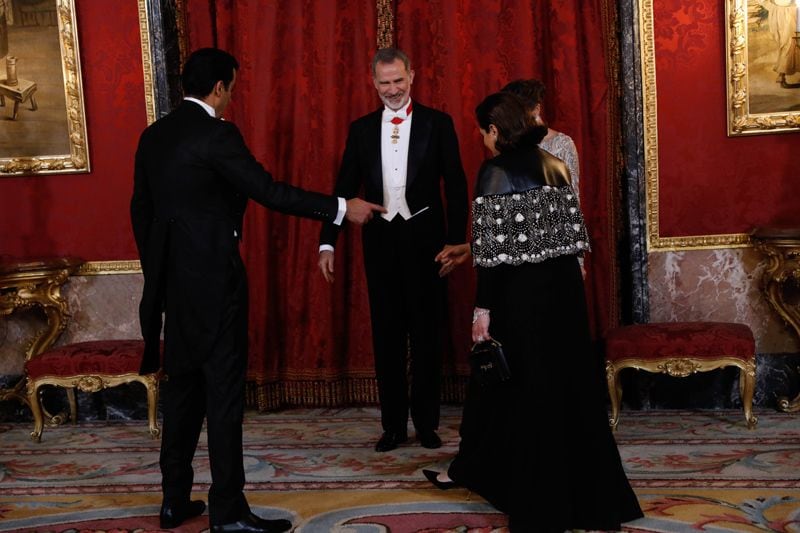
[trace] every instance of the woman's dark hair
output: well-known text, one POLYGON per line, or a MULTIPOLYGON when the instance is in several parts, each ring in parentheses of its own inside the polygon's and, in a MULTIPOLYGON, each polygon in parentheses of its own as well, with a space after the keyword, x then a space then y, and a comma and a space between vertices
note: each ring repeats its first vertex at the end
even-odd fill
POLYGON ((532 126, 528 120, 526 109, 521 99, 513 94, 504 92, 488 95, 476 108, 476 116, 479 126, 485 131, 489 131, 489 126, 493 124, 497 128, 498 132, 495 148, 500 152, 504 152, 516 149, 534 147, 539 143, 546 133, 546 127, 540 126, 532 126))
POLYGON ((543 102, 546 90, 544 85, 541 81, 534 79, 519 79, 509 83, 501 89, 501 92, 505 92, 517 95, 521 99, 528 110, 531 110, 543 102))
POLYGON ((203 48, 195 51, 191 54, 185 63, 181 77, 184 95, 202 98, 209 95, 218 81, 222 81, 227 90, 234 76, 234 71, 239 69, 239 64, 233 56, 225 51, 214 48, 203 48))

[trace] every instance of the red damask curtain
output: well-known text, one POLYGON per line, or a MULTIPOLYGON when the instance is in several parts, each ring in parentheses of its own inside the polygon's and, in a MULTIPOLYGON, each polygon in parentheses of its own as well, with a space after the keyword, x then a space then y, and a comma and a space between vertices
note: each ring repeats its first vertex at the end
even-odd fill
MULTIPOLYGON (((241 65, 228 118, 238 125, 252 151, 276 179, 307 189, 328 192, 332 190, 350 121, 376 108, 379 102, 370 81, 369 65, 376 43, 376 3, 359 0, 259 1, 227 1, 189 0, 185 5, 190 49, 214 45, 233 53, 241 65)), ((250 352, 248 372, 250 403, 266 409, 286 404, 317 405, 377 401, 374 386, 369 314, 361 256, 360 230, 349 226, 341 236, 337 247, 336 284, 328 286, 317 269, 319 223, 273 212, 251 202, 246 215, 242 252, 248 270, 250 302, 250 352)))
MULTIPOLYGON (((607 0, 397 0, 395 20, 397 46, 408 53, 415 65, 414 97, 423 103, 445 110, 453 116, 459 136, 465 169, 472 188, 479 165, 487 155, 478 134, 473 109, 487 95, 498 90, 508 82, 520 78, 539 78, 548 88, 543 112, 552 127, 571 136, 578 149, 581 171, 581 205, 586 216, 593 251, 585 258, 587 294, 595 336, 599 338, 619 321, 618 266, 616 260, 617 223, 615 213, 620 203, 618 178, 621 166, 619 155, 615 2, 607 0)), ((472 284, 456 277, 450 287, 453 344, 463 351, 472 307, 472 291, 463 288, 472 284)))
MULTIPOLYGON (((613 250, 616 155, 615 104, 610 38, 615 34, 609 0, 400 0, 392 4, 397 46, 409 53, 417 74, 412 92, 415 99, 446 111, 454 117, 468 179, 472 181, 485 155, 474 122, 474 108, 482 98, 516 77, 539 77, 550 87, 545 112, 554 127, 572 136, 581 156, 581 195, 592 237, 593 253, 587 260, 589 298, 598 334, 617 321, 616 267, 613 250)), ((368 0, 300 0, 296 2, 204 0, 184 0, 189 49, 216 45, 233 53, 242 64, 228 119, 237 123, 256 157, 279 179, 309 189, 327 192, 332 189, 350 121, 380 106, 372 84, 368 64, 376 48, 377 2, 368 0)), ((250 287, 249 402, 265 409, 285 405, 330 405, 376 401, 369 315, 358 228, 347 228, 337 245, 336 284, 328 286, 316 269, 319 223, 274 213, 251 203, 246 220, 242 253, 248 268, 250 287)), ((447 399, 459 399, 469 337, 474 282, 472 270, 465 267, 450 278, 450 342, 448 347, 445 392, 447 399)))

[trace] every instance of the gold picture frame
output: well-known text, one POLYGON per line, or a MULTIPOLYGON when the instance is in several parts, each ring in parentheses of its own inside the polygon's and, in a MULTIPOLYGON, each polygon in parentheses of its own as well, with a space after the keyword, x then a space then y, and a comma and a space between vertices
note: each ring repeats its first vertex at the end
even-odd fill
MULTIPOLYGON (((656 82, 655 37, 653 0, 639 0, 638 5, 641 71, 642 78, 643 136, 647 228, 646 247, 648 252, 661 252, 729 248, 739 248, 752 246, 749 234, 733 234, 695 235, 674 237, 662 236, 660 231, 659 216, 659 159, 657 105, 658 100, 656 82)), ((725 0, 731 2, 735 0, 725 0)))
POLYGON ((36 5, 37 11, 23 11, 28 4, 15 4, 0 0, 0 34, 5 34, 7 47, 0 42, 0 64, 0 90, 2 94, 0 116, 6 134, 0 137, 0 176, 76 173, 89 172, 90 167, 75 8, 75 0, 52 0, 52 10, 46 1, 36 5), (59 78, 63 87, 63 101, 58 82, 59 78), (56 57, 55 40, 61 53, 56 57), (11 17, 22 19, 14 21, 11 17))
POLYGON ((728 136, 734 136, 785 132, 800 130, 800 3, 795 0, 726 0, 726 48, 728 120, 728 136))
POLYGON ((145 103, 145 107, 148 125, 152 124, 156 119, 156 100, 154 78, 154 72, 152 55, 150 34, 151 30, 150 17, 147 0, 137 0, 139 23, 139 29, 142 57, 143 74, 145 103))

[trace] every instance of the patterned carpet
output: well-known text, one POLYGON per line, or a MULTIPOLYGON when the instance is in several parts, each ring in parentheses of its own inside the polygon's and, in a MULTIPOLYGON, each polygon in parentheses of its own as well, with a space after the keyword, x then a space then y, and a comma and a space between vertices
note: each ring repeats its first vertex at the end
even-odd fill
MULTIPOLYGON (((263 516, 290 518, 300 533, 377 533, 446 532, 471 533, 505 532, 506 520, 479 497, 464 490, 438 491, 429 486, 420 473, 423 468, 444 468, 455 451, 460 411, 456 406, 444 408, 441 435, 446 445, 438 450, 426 450, 413 441, 386 455, 371 451, 380 427, 377 409, 294 410, 268 414, 248 413, 245 429, 245 460, 248 498, 254 510, 263 516)), ((625 465, 646 515, 625 529, 632 532, 737 531, 800 532, 800 416, 761 410, 757 429, 747 431, 741 411, 674 412, 623 412, 617 435, 625 465)), ((73 532, 159 532, 157 516, 159 502, 158 441, 149 440, 145 422, 83 423, 78 426, 46 427, 40 444, 29 441, 30 425, 0 424, 0 531, 73 532)), ((205 444, 201 443, 196 462, 196 497, 206 499, 209 477, 205 444)), ((184 524, 178 531, 199 532, 209 528, 206 514, 184 524)))

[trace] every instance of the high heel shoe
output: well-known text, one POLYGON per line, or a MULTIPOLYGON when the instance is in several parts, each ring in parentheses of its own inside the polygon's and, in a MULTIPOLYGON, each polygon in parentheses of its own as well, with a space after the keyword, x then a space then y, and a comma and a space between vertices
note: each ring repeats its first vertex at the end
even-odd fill
POLYGON ((444 482, 437 479, 439 473, 435 471, 424 469, 422 472, 427 479, 436 487, 441 490, 447 490, 458 487, 458 484, 454 481, 448 481, 444 482))

